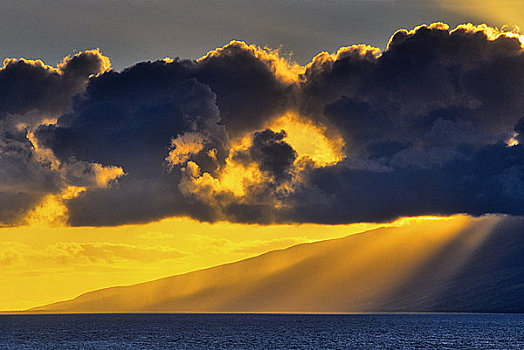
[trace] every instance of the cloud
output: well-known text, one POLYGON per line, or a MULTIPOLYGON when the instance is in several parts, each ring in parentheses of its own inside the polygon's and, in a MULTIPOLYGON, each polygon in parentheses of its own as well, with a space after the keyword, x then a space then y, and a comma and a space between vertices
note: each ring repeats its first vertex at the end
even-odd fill
POLYGON ((216 97, 207 86, 191 78, 174 81, 164 78, 169 87, 158 87, 159 82, 149 81, 149 76, 142 72, 136 72, 136 67, 122 73, 111 73, 101 76, 103 87, 88 87, 86 93, 70 113, 59 118, 57 124, 42 126, 36 132, 39 142, 52 149, 57 158, 64 163, 72 159, 76 162, 98 163, 105 167, 115 166, 121 168, 126 174, 117 185, 104 190, 83 192, 79 197, 71 199, 69 203, 71 223, 80 225, 126 223, 130 221, 138 222, 175 215, 189 215, 190 210, 196 210, 186 204, 178 188, 182 160, 196 159, 212 173, 225 158, 227 139, 223 126, 219 125, 220 118, 216 102, 216 97), (197 151, 189 145, 190 134, 196 132, 195 137, 205 139, 207 144, 200 144, 197 151), (115 93, 114 87, 105 87, 106 79, 110 84, 116 84, 113 79, 127 87, 122 95, 115 93), (130 86, 129 77, 138 79, 136 86, 144 91, 136 91, 130 86), (141 84, 151 84, 150 90, 141 84), (214 149, 213 158, 208 152, 214 149), (134 74, 145 74, 137 78, 134 74))
POLYGON ((511 33, 506 35, 486 26, 463 25, 452 31, 441 23, 396 33, 391 39, 387 49, 380 57, 360 56, 336 60, 328 65, 310 66, 305 73, 313 78, 306 80, 304 92, 305 111, 320 121, 335 127, 342 133, 346 146, 346 159, 336 166, 314 169, 306 175, 308 185, 292 195, 294 221, 310 220, 327 223, 363 221, 384 221, 407 215, 466 213, 474 215, 489 213, 505 213, 520 214, 523 197, 519 189, 523 178, 521 145, 509 147, 506 143, 517 129, 524 102, 516 95, 523 86, 522 73, 522 38, 511 33), (338 88, 342 72, 356 70, 351 79, 343 79, 349 87, 338 88), (505 171, 513 174, 509 183, 504 183, 505 171))
POLYGON ((42 62, 22 59, 6 59, 0 73, 0 224, 15 224, 21 221, 27 211, 31 209, 48 194, 57 194, 68 185, 63 181, 61 172, 53 162, 55 156, 48 150, 40 150, 32 132, 39 124, 51 121, 69 109, 71 97, 84 90, 90 78, 109 69, 110 65, 108 58, 101 55, 98 50, 91 50, 67 57, 56 68, 46 65, 42 62))
POLYGON ((195 254, 215 255, 234 254, 244 254, 253 255, 262 254, 273 250, 282 249, 304 243, 311 243, 313 241, 305 237, 283 237, 271 239, 251 239, 234 242, 224 238, 212 238, 207 236, 195 235, 194 238, 198 244, 195 245, 195 254))
POLYGON ((31 101, 0 96, 0 115, 2 119, 0 191, 10 204, 0 204, 0 222, 15 223, 48 195, 57 196, 70 186, 86 188, 70 197, 61 199, 70 225, 111 225, 146 222, 172 216, 188 216, 207 222, 226 221, 268 224, 297 222, 336 223, 389 221, 401 216, 500 213, 522 215, 524 206, 523 100, 524 80, 523 37, 514 32, 505 32, 486 26, 462 25, 452 30, 442 22, 409 30, 399 30, 391 38, 385 52, 367 45, 346 46, 334 54, 320 53, 304 68, 280 58, 278 52, 234 41, 195 61, 175 59, 139 63, 122 71, 109 70, 108 60, 95 50, 65 59, 57 68, 23 60, 7 60, 0 79, 12 79, 12 96, 22 95, 31 101), (319 148, 330 154, 323 157, 317 154, 319 148), (322 142, 317 148, 308 146, 312 142, 322 142))
POLYGON ((252 144, 245 153, 239 153, 236 157, 242 159, 245 163, 255 162, 260 170, 268 175, 272 179, 278 182, 292 178, 291 170, 297 157, 296 151, 287 143, 283 140, 287 135, 285 131, 275 132, 269 128, 263 131, 253 133, 252 144))
POLYGON ((69 160, 98 163, 104 166, 118 166, 127 174, 116 187, 106 190, 85 192, 69 201, 70 223, 76 225, 106 225, 148 221, 174 215, 188 215, 206 220, 214 220, 216 209, 206 203, 186 200, 178 185, 187 169, 187 161, 198 165, 199 170, 216 177, 229 155, 230 139, 259 128, 283 111, 289 97, 287 92, 291 86, 282 70, 288 68, 277 54, 238 42, 233 42, 212 52, 197 61, 168 60, 142 63, 120 72, 111 71, 92 79, 83 94, 76 97, 71 111, 59 118, 56 124, 43 125, 35 133, 39 143, 50 150, 63 164, 69 160))
POLYGON ((51 245, 46 246, 42 249, 37 249, 28 245, 16 242, 4 242, 0 244, 0 266, 21 265, 26 266, 29 261, 38 264, 41 268, 52 267, 61 267, 73 264, 79 266, 96 264, 101 265, 114 265, 133 262, 148 263, 152 263, 164 260, 174 260, 185 256, 186 254, 176 249, 163 246, 139 245, 133 245, 120 243, 98 242, 91 243, 71 242, 61 242, 51 245))
POLYGON ((114 264, 127 261, 137 261, 145 263, 155 262, 168 259, 177 259, 184 256, 185 254, 175 249, 161 246, 133 245, 126 244, 104 243, 59 243, 47 247, 41 257, 43 260, 51 260, 58 264, 69 264, 70 262, 83 263, 114 264))
POLYGON ((23 244, 15 242, 2 242, 0 245, 0 266, 8 266, 16 264, 20 262, 22 258, 22 251, 26 250, 27 246, 23 244))
POLYGON ((82 91, 87 83, 90 76, 103 72, 110 68, 110 63, 108 58, 101 55, 98 50, 89 50, 70 57, 66 57, 57 68, 46 65, 41 61, 37 61, 22 59, 4 59, 3 67, 0 71, 0 120, 12 114, 25 114, 35 109, 39 111, 37 115, 48 118, 67 111, 70 97, 82 91))

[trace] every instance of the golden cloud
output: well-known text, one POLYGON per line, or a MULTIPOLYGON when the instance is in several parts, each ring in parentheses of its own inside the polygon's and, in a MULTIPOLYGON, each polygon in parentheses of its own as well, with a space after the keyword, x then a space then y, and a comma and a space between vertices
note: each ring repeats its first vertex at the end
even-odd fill
POLYGON ((290 83, 294 83, 299 81, 299 76, 303 73, 304 68, 295 62, 291 62, 280 56, 279 51, 274 49, 266 48, 261 48, 255 45, 249 45, 242 41, 233 40, 228 44, 223 47, 212 50, 202 57, 197 60, 197 62, 201 62, 212 57, 216 57, 226 55, 235 50, 241 50, 249 52, 250 54, 264 62, 268 65, 274 74, 285 82, 290 83))

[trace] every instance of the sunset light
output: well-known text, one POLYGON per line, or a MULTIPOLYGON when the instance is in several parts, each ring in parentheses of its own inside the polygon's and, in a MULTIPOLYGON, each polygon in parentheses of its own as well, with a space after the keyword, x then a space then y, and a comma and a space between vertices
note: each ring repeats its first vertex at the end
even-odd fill
POLYGON ((0 349, 359 349, 524 348, 524 89, 524 1, 439 0, 279 1, 222 0, 218 1, 143 1, 22 0, 1 2, 0 132, 0 349))

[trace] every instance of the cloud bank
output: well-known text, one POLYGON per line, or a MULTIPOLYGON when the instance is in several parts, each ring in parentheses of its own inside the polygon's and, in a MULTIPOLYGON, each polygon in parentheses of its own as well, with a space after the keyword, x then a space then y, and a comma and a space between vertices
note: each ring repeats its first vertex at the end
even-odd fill
POLYGON ((321 53, 304 67, 286 61, 273 51, 234 41, 195 61, 175 59, 139 63, 120 72, 110 69, 109 59, 94 49, 67 58, 55 69, 38 61, 6 60, 0 74, 0 222, 6 225, 18 225, 48 196, 58 196, 67 210, 69 225, 114 225, 143 222, 174 216, 187 216, 200 220, 257 223, 338 223, 390 221, 401 216, 498 213, 524 215, 524 94, 524 39, 518 34, 483 26, 463 25, 451 30, 442 23, 395 32, 384 52, 364 44, 346 47, 333 54, 321 53), (337 155, 319 163, 319 152, 337 155), (63 195, 75 187, 74 196, 63 195))

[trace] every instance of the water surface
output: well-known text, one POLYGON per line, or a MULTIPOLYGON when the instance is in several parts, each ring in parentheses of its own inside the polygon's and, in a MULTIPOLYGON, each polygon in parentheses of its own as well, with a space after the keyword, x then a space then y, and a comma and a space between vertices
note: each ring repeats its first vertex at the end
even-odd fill
POLYGON ((70 314, 66 315, 0 315, 0 349, 7 349, 219 349, 409 349, 524 349, 524 314, 367 314, 333 315, 245 314, 70 314))

